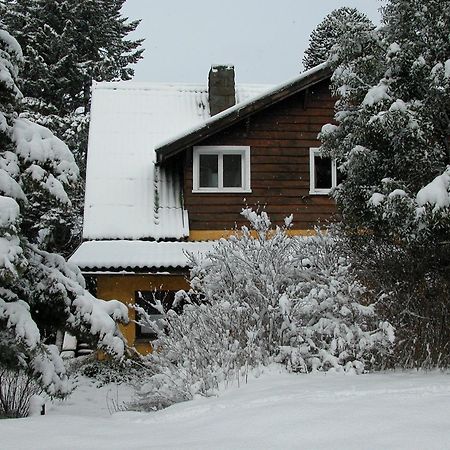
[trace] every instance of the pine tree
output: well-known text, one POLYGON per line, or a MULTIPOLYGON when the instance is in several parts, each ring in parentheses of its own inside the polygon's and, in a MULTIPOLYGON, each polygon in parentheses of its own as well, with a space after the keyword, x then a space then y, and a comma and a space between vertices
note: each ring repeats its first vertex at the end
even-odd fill
POLYGON ((378 33, 355 30, 353 42, 343 43, 334 53, 333 91, 339 98, 337 105, 338 126, 326 125, 322 131, 323 151, 338 159, 346 178, 335 194, 346 223, 359 228, 364 227, 380 233, 412 240, 448 232, 448 194, 445 189, 450 155, 448 147, 450 104, 450 42, 448 38, 448 26, 450 22, 450 6, 437 1, 413 2, 392 0, 383 11, 384 28, 378 33), (441 202, 426 195, 431 189, 428 184, 433 182, 436 187, 435 194, 442 194, 441 202))
POLYGON ((22 115, 48 128, 70 146, 80 168, 81 176, 78 183, 69 189, 73 205, 65 211, 58 211, 59 225, 48 229, 47 240, 48 249, 67 254, 71 252, 81 233, 82 209, 84 194, 84 182, 90 103, 90 88, 93 81, 129 80, 134 73, 131 66, 142 57, 141 40, 130 40, 126 36, 137 28, 139 21, 130 21, 120 15, 124 0, 0 0, 0 12, 9 31, 15 35, 24 52, 24 73, 28 74, 19 84, 24 96, 22 115))
POLYGON ((65 144, 51 133, 48 129, 19 116, 22 94, 17 84, 19 67, 23 62, 22 51, 17 41, 0 26, 0 366, 24 370, 31 374, 50 395, 65 395, 69 388, 64 367, 56 347, 48 343, 48 336, 57 329, 66 329, 78 335, 84 335, 112 354, 123 355, 124 343, 114 320, 127 321, 127 308, 119 302, 110 303, 95 299, 84 288, 84 281, 78 268, 67 263, 61 256, 42 250, 42 233, 35 233, 30 225, 29 215, 38 204, 40 211, 35 217, 42 217, 45 222, 55 205, 66 206, 70 202, 64 188, 77 180, 78 169, 72 155, 65 144))
POLYGON ((125 37, 138 27, 139 21, 130 22, 120 15, 124 0, 3 0, 2 12, 7 29, 15 34, 24 51, 26 79, 22 83, 21 88, 24 96, 38 102, 45 102, 37 109, 45 114, 54 111, 61 116, 73 113, 79 107, 89 110, 90 96, 90 87, 93 80, 101 81, 128 80, 133 76, 134 72, 130 65, 135 63, 142 57, 141 40, 130 40, 125 37))
POLYGON ((403 362, 409 365, 450 363, 450 338, 447 324, 450 319, 449 293, 450 289, 450 157, 449 146, 450 124, 450 3, 433 0, 420 1, 390 0, 383 10, 383 27, 377 32, 354 29, 352 42, 342 41, 332 52, 331 63, 334 69, 332 88, 338 99, 336 106, 336 125, 324 125, 321 134, 323 153, 336 159, 345 178, 334 194, 345 225, 357 250, 362 273, 371 286, 385 292, 392 319, 401 335, 403 362), (380 267, 390 269, 380 272, 380 267))
POLYGON ((304 51, 303 63, 304 69, 307 70, 327 60, 329 56, 331 48, 338 43, 340 39, 351 39, 351 34, 355 28, 370 30, 374 29, 374 25, 366 15, 360 12, 356 8, 342 7, 332 11, 324 19, 312 32, 310 36, 308 48, 304 51))

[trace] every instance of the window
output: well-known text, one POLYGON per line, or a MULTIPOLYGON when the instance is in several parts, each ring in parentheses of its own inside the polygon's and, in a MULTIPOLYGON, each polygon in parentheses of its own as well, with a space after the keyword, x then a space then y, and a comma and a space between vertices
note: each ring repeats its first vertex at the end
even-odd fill
POLYGON ((318 148, 310 148, 310 194, 329 194, 332 188, 336 187, 337 183, 337 176, 336 161, 328 157, 321 157, 318 148))
MULTIPOLYGON (((136 304, 144 309, 149 315, 151 320, 155 321, 157 326, 163 326, 158 323, 162 317, 162 315, 155 306, 155 301, 159 300, 163 305, 165 310, 169 309, 173 303, 175 296, 175 291, 167 291, 156 290, 152 291, 135 291, 135 300, 136 304)), ((136 337, 139 339, 155 339, 157 335, 152 327, 141 324, 136 324, 136 337)), ((137 310, 136 313, 136 320, 137 322, 141 319, 137 310)))
POLYGON ((245 146, 200 146, 194 147, 193 156, 193 192, 204 192, 208 193, 221 192, 250 192, 250 148, 245 146))

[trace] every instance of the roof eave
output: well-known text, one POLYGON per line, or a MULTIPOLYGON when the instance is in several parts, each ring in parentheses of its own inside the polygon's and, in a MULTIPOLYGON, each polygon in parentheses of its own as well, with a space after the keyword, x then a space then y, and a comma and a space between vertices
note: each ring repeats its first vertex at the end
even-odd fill
POLYGON ((191 267, 182 265, 172 266, 131 266, 110 266, 106 265, 104 266, 92 266, 94 267, 78 266, 83 275, 95 276, 100 275, 115 275, 138 274, 159 275, 164 274, 172 276, 177 275, 187 275, 191 267))
POLYGON ((326 65, 325 65, 310 75, 288 84, 281 86, 277 89, 268 93, 240 108, 238 106, 230 108, 229 114, 225 111, 214 120, 214 117, 202 127, 190 132, 178 139, 156 148, 157 164, 161 164, 184 150, 232 125, 239 120, 244 119, 260 111, 289 97, 309 88, 314 85, 331 77, 333 71, 326 65))

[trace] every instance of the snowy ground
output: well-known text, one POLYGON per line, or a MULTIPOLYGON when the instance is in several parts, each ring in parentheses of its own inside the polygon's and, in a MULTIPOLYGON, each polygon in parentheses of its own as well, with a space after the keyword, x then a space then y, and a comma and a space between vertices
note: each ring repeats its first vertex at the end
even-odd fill
POLYGON ((277 372, 273 370, 241 387, 227 390, 218 398, 199 399, 174 406, 156 413, 123 412, 109 415, 107 397, 126 400, 131 391, 127 387, 98 389, 84 382, 69 400, 49 407, 47 416, 0 421, 0 450, 12 450, 147 449, 213 450, 220 449, 334 449, 409 449, 450 449, 450 373, 387 373, 356 376, 330 375, 296 375, 277 372))

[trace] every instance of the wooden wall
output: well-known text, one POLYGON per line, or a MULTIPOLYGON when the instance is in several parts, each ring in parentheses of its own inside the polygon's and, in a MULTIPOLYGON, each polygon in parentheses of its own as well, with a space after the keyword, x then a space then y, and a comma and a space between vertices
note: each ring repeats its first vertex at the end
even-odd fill
POLYGON ((294 215, 294 229, 301 230, 310 229, 319 221, 328 221, 335 212, 335 203, 327 196, 309 194, 309 149, 320 145, 317 136, 323 124, 332 122, 334 102, 330 97, 327 80, 313 87, 306 93, 297 94, 235 125, 196 145, 247 145, 251 147, 251 194, 192 193, 192 149, 186 153, 184 180, 184 197, 185 207, 189 213, 190 229, 194 231, 203 230, 225 230, 244 223, 240 214, 241 209, 246 205, 253 207, 264 207, 269 214, 273 223, 281 224, 285 216, 294 215))

